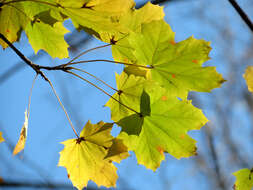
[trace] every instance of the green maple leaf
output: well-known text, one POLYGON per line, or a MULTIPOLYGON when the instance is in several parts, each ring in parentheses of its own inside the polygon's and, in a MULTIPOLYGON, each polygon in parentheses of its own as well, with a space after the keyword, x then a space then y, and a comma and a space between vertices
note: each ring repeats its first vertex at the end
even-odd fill
POLYGON ((189 91, 193 91, 208 92, 214 88, 219 87, 224 80, 221 75, 216 72, 215 67, 202 67, 202 64, 209 59, 208 55, 211 49, 209 42, 202 40, 198 40, 192 37, 178 43, 174 43, 174 34, 168 24, 164 20, 154 21, 151 23, 142 25, 141 33, 132 33, 129 37, 129 42, 134 50, 133 52, 139 65, 147 65, 151 67, 149 75, 151 79, 157 81, 164 87, 178 92, 178 96, 182 98, 186 98, 189 91))
POLYGON ((2 132, 0 132, 0 143, 4 141, 4 138, 2 136, 2 132))
POLYGON ((68 175, 74 186, 80 190, 84 187, 86 187, 89 180, 93 181, 99 186, 112 187, 116 187, 116 181, 118 177, 116 173, 117 168, 113 165, 112 161, 119 161, 127 157, 128 155, 127 151, 122 144, 118 145, 119 149, 115 148, 114 141, 119 141, 110 134, 113 124, 100 122, 94 125, 89 122, 88 121, 80 134, 80 139, 71 139, 63 142, 65 147, 60 153, 59 166, 63 166, 67 169, 68 175))
POLYGON ((26 28, 25 30, 28 37, 29 41, 33 48, 36 54, 40 49, 44 50, 54 58, 56 57, 60 58, 64 58, 68 57, 68 45, 65 41, 64 39, 64 35, 69 31, 65 28, 64 27, 61 22, 57 22, 52 25, 54 26, 51 26, 42 22, 36 22, 33 24, 29 24, 26 28))
POLYGON ((149 95, 144 90, 141 99, 141 115, 135 114, 129 116, 118 121, 117 124, 123 128, 118 138, 123 140, 124 144, 131 150, 135 152, 139 164, 143 164, 148 168, 154 170, 159 167, 162 160, 164 160, 164 152, 168 153, 178 159, 191 156, 196 155, 196 141, 190 137, 187 133, 190 130, 199 130, 208 121, 201 111, 193 106, 189 100, 180 101, 175 97, 168 95, 168 93, 162 94, 159 90, 152 93, 154 97, 150 99, 149 95))
POLYGON ((159 6, 151 4, 150 2, 146 3, 142 8, 138 9, 131 9, 119 19, 119 21, 120 25, 127 29, 124 33, 122 32, 117 35, 119 36, 114 36, 115 40, 118 40, 115 46, 112 46, 112 54, 115 61, 128 62, 132 62, 132 63, 136 62, 136 59, 132 52, 133 48, 129 43, 128 38, 125 37, 131 32, 139 32, 141 29, 141 25, 144 23, 150 23, 151 21, 163 19, 164 15, 163 8, 159 6))
POLYGON ((251 169, 245 168, 233 173, 233 174, 236 178, 236 181, 234 185, 234 189, 237 190, 252 190, 253 186, 253 169, 249 170, 251 169))
POLYGON ((188 157, 196 154, 195 140, 191 139, 186 133, 190 130, 200 129, 207 121, 207 120, 201 111, 193 106, 190 101, 185 100, 183 101, 178 100, 174 94, 152 82, 147 80, 143 77, 137 77, 133 75, 128 75, 122 71, 122 75, 116 75, 117 86, 120 93, 116 93, 112 96, 120 102, 120 104, 111 98, 105 105, 111 108, 111 117, 118 125, 122 127, 122 130, 118 138, 123 140, 124 143, 129 149, 134 151, 137 157, 138 162, 153 170, 159 167, 160 163, 164 158, 163 152, 167 152, 177 158, 188 157), (125 106, 128 106, 136 112, 135 113, 125 106))

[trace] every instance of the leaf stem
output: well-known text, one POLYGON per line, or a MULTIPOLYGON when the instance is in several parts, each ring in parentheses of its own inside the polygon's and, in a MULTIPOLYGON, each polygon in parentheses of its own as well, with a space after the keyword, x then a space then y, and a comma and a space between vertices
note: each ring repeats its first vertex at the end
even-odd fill
POLYGON ((27 117, 29 120, 30 111, 31 99, 32 95, 32 91, 34 87, 35 82, 37 78, 38 74, 37 73, 35 77, 34 77, 30 91, 28 103, 27 113, 27 117))
POLYGON ((53 91, 53 92, 55 95, 57 99, 65 114, 71 127, 73 131, 77 137, 78 139, 79 137, 79 136, 76 131, 73 125, 67 112, 58 95, 50 80, 48 78, 48 83, 49 83, 53 91))
POLYGON ((68 65, 83 55, 94 50, 102 48, 107 47, 113 44, 107 44, 105 45, 104 45, 93 48, 86 50, 75 57, 67 63, 65 65, 67 66, 68 65))
POLYGON ((140 115, 142 114, 138 112, 126 105, 121 102, 112 96, 101 88, 96 85, 88 80, 77 74, 68 70, 65 71, 65 72, 73 75, 81 79, 82 80, 83 80, 96 88, 101 91, 108 96, 123 106, 139 115, 140 115))
POLYGON ((103 59, 96 59, 94 60, 86 60, 82 61, 74 62, 69 63, 68 65, 71 65, 83 63, 98 62, 102 62, 115 63, 119 64, 132 66, 145 68, 146 69, 152 69, 153 67, 151 66, 141 65, 128 63, 116 61, 109 60, 103 59))
POLYGON ((119 91, 108 84, 104 81, 100 79, 94 75, 82 69, 77 68, 73 67, 68 67, 68 69, 75 70, 85 73, 89 75, 97 80, 101 82, 113 90, 117 92, 119 91))

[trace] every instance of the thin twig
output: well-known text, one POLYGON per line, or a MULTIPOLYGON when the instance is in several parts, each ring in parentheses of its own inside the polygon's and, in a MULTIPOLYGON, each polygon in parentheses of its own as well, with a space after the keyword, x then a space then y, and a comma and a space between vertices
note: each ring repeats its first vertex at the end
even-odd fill
POLYGON ((238 4, 235 0, 228 0, 230 3, 234 8, 237 12, 247 25, 250 29, 253 33, 253 24, 252 22, 244 11, 238 4))
POLYGON ((93 60, 87 60, 75 62, 73 62, 66 65, 71 65, 83 63, 98 62, 104 62, 115 63, 119 64, 132 66, 145 68, 146 69, 152 69, 153 67, 151 66, 141 65, 128 63, 116 61, 109 60, 103 59, 97 59, 93 60))
POLYGON ((107 47, 113 44, 107 44, 105 45, 100 46, 93 48, 89 49, 81 53, 67 63, 64 65, 69 65, 71 63, 75 60, 82 56, 83 55, 94 50, 102 48, 107 47))
POLYGON ((37 78, 38 74, 37 73, 33 80, 31 89, 30 90, 29 98, 28 103, 27 114, 27 118, 29 118, 30 112, 30 108, 31 102, 32 92, 35 82, 37 78))
POLYGON ((64 112, 66 116, 73 131, 77 137, 78 139, 79 137, 79 136, 76 131, 73 125, 67 112, 58 95, 52 84, 50 80, 48 78, 48 83, 49 83, 54 93, 57 98, 58 101, 64 112))
POLYGON ((68 70, 66 71, 65 72, 73 75, 83 80, 96 88, 101 91, 108 96, 123 106, 139 115, 140 115, 142 114, 138 112, 126 105, 121 102, 112 96, 101 88, 94 84, 88 80, 77 74, 68 70))
POLYGON ((77 68, 73 67, 69 67, 69 69, 80 71, 89 75, 97 80, 101 82, 113 90, 117 92, 119 91, 108 84, 104 81, 100 79, 94 75, 82 69, 77 68))

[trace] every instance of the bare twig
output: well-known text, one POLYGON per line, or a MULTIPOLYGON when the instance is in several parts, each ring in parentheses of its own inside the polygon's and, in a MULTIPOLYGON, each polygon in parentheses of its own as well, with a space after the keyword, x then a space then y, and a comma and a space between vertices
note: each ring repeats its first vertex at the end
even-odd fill
POLYGON ((31 102, 32 92, 35 82, 37 78, 38 74, 37 73, 33 80, 31 90, 30 88, 30 93, 28 103, 27 113, 27 117, 29 118, 30 112, 30 108, 31 102))
POLYGON ((67 65, 71 63, 75 60, 82 56, 82 55, 86 55, 85 54, 94 50, 102 48, 107 47, 113 44, 107 44, 105 45, 100 46, 93 48, 89 49, 81 53, 77 56, 71 60, 65 65, 67 65))
POLYGON ((83 80, 96 88, 101 91, 108 96, 123 106, 132 111, 138 115, 142 116, 141 115, 141 113, 140 113, 135 110, 124 104, 118 100, 102 89, 96 85, 86 79, 79 75, 68 70, 65 71, 65 72, 73 75, 83 80))
POLYGON ((97 80, 101 82, 113 90, 118 92, 119 91, 108 84, 104 81, 100 79, 94 75, 82 69, 77 68, 73 67, 70 67, 70 69, 80 71, 89 75, 97 80))
POLYGON ((113 63, 125 65, 131 66, 140 67, 147 69, 152 69, 153 67, 154 66, 150 66, 142 65, 134 64, 123 62, 109 60, 103 59, 97 59, 93 60, 87 60, 75 62, 72 62, 68 64, 63 64, 63 66, 67 65, 71 65, 83 63, 99 62, 104 62, 113 63))

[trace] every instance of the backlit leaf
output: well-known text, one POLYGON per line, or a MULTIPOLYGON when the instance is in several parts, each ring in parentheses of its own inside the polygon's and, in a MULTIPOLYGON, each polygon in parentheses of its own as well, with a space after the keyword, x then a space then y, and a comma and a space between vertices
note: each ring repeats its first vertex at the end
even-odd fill
POLYGON ((13 155, 15 155, 22 151, 24 149, 27 137, 28 122, 28 118, 27 111, 25 111, 25 121, 23 125, 21 130, 19 139, 13 151, 13 155))
POLYGON ((124 144, 131 150, 135 152, 139 164, 143 164, 148 168, 154 170, 159 166, 161 161, 164 160, 164 152, 168 153, 178 159, 191 156, 196 155, 196 141, 190 137, 187 133, 190 130, 199 130, 208 121, 200 110, 194 107, 191 102, 186 100, 182 101, 178 100, 176 97, 172 97, 167 94, 162 94, 158 92, 160 95, 155 98, 151 98, 150 105, 151 114, 141 116, 134 114, 117 122, 122 128, 122 131, 118 137, 123 140, 124 144))
POLYGON ((64 58, 68 57, 68 45, 65 41, 64 39, 64 35, 68 32, 70 32, 65 28, 64 28, 61 22, 57 22, 52 26, 49 25, 42 22, 36 22, 33 24, 29 24, 26 28, 26 33, 31 44, 36 54, 40 49, 44 50, 54 58, 56 57, 60 58, 64 58))
POLYGON ((234 185, 234 189, 237 190, 252 190, 253 188, 253 169, 250 170, 250 169, 245 168, 233 173, 233 174, 236 178, 236 181, 234 185))
POLYGON ((60 153, 59 166, 63 166, 67 169, 68 175, 74 186, 80 190, 87 186, 88 181, 91 180, 95 182, 99 186, 112 187, 116 187, 116 181, 118 177, 116 173, 117 168, 113 165, 112 161, 119 161, 127 156, 122 156, 123 153, 122 148, 118 151, 114 148, 113 152, 113 160, 108 156, 108 152, 111 148, 115 141, 115 138, 110 134, 113 124, 100 122, 94 125, 88 122, 85 126, 80 134, 80 139, 71 139, 63 142, 65 147, 60 153))
POLYGON ((131 9, 119 19, 119 21, 120 25, 127 29, 125 32, 121 32, 118 36, 114 36, 115 39, 116 37, 117 42, 115 46, 112 46, 112 51, 113 57, 115 61, 128 62, 132 62, 132 63, 136 62, 136 59, 132 52, 133 48, 129 43, 128 38, 125 37, 131 32, 139 32, 141 29, 141 25, 144 23, 148 23, 155 20, 159 20, 163 19, 164 15, 163 8, 159 6, 151 4, 150 2, 146 3, 142 8, 138 9, 131 9))
POLYGON ((207 61, 209 58, 208 54, 211 49, 210 43, 203 40, 198 40, 192 37, 178 43, 174 43, 174 34, 168 24, 164 20, 159 21, 155 21, 151 23, 142 25, 141 34, 137 33, 133 33, 129 36, 129 40, 137 60, 137 64, 148 65, 152 67, 150 70, 150 75, 151 79, 157 81, 163 86, 174 91, 178 91, 179 97, 186 98, 189 90, 190 91, 210 92, 213 88, 219 87, 224 80, 221 75, 216 72, 215 67, 202 67, 203 62, 207 61))

